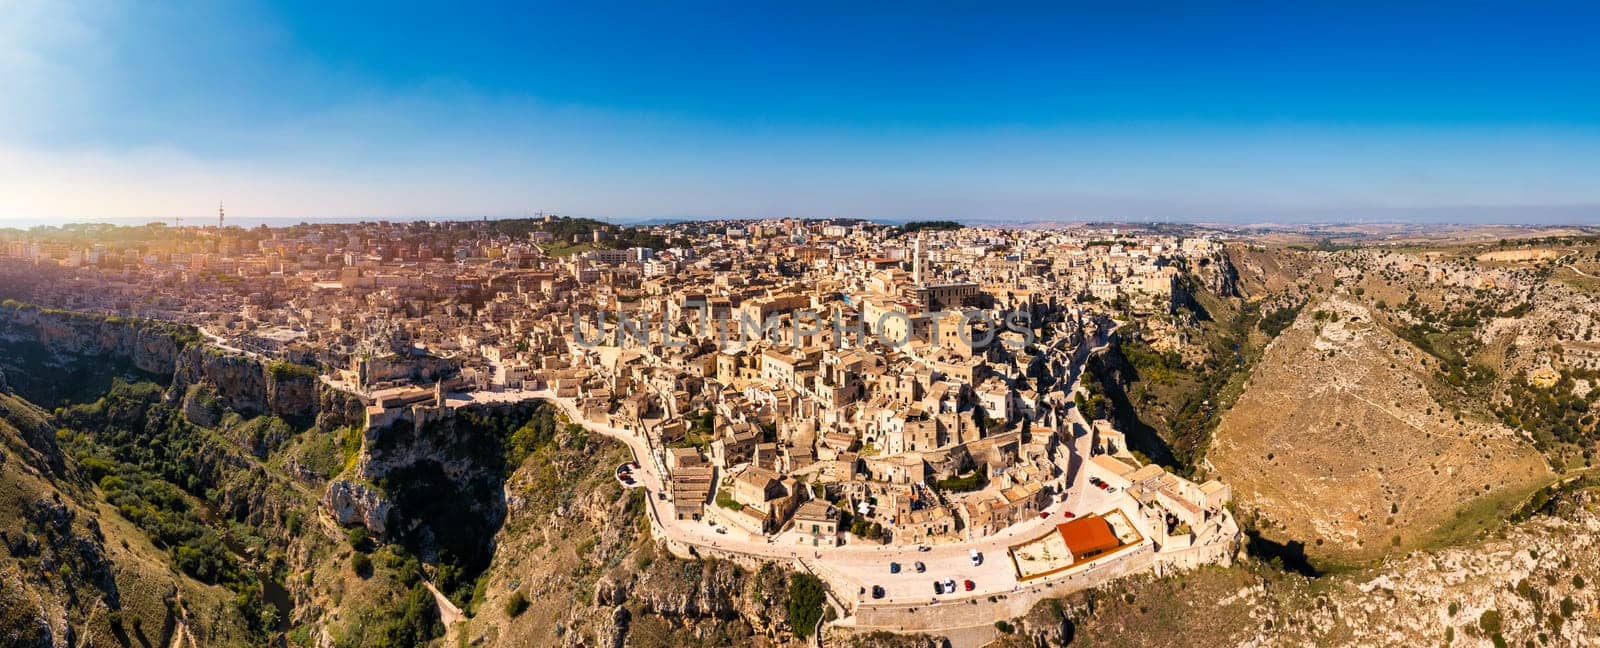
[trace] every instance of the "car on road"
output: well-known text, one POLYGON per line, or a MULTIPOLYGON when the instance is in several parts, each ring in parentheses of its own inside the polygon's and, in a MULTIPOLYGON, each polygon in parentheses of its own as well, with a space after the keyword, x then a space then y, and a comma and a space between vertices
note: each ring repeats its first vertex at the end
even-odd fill
POLYGON ((983 557, 982 553, 975 549, 972 549, 968 552, 973 566, 977 566, 981 565, 983 561, 983 557))
POLYGON ((920 545, 917 547, 917 551, 922 552, 927 552, 931 551, 931 547, 926 545, 920 545))
POLYGON ((898 574, 901 570, 901 565, 897 562, 891 562, 889 565, 889 570, 891 574, 898 574))
POLYGON ((719 534, 725 534, 727 533, 727 529, 723 527, 717 527, 715 531, 719 534))
POLYGON ((972 591, 975 589, 975 585, 973 581, 969 579, 964 581, 964 586, 966 591, 972 591))
POLYGON ((876 599, 880 599, 884 597, 885 591, 883 587, 876 585, 872 586, 872 598, 876 599))

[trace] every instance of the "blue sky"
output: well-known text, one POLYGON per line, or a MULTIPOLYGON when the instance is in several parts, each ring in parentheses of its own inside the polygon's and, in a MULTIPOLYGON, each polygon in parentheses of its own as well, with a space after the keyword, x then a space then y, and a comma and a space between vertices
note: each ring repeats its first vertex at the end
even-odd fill
POLYGON ((224 199, 235 216, 312 218, 513 216, 543 209, 618 220, 672 217, 840 216, 988 220, 1458 220, 1600 222, 1600 7, 1592 4, 1472 3, 1408 8, 1354 2, 1323 9, 1239 2, 1219 9, 1160 3, 900 3, 864 9, 857 3, 499 3, 124 2, 116 0, 0 0, 0 156, 0 220, 207 216, 224 199))

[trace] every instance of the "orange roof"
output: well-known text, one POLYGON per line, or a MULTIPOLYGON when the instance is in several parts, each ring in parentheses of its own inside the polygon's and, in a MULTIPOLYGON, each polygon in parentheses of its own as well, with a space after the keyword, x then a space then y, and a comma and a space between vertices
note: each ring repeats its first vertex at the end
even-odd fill
POLYGON ((1108 522, 1099 516, 1095 515, 1081 518, 1056 526, 1075 559, 1081 560, 1086 556, 1102 553, 1120 546, 1120 542, 1112 530, 1108 522))

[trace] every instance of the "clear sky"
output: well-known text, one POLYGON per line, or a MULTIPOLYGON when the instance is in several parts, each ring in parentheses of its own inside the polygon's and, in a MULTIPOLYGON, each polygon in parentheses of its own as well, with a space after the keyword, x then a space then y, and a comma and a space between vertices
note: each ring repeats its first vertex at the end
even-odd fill
POLYGON ((861 2, 421 3, 57 0, 0 0, 0 220, 209 217, 222 199, 235 216, 299 218, 513 216, 541 209, 611 219, 790 216, 994 220, 1407 220, 1600 223, 1600 3, 1454 2, 1405 9, 1397 3, 1205 2, 896 3, 866 10, 861 2))

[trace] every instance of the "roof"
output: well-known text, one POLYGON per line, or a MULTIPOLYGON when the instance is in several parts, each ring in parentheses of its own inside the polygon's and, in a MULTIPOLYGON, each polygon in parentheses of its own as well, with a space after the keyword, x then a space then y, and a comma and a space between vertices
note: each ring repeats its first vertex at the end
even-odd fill
POLYGON ((1140 468, 1127 476, 1130 482, 1139 483, 1151 479, 1160 477, 1165 474, 1164 468, 1156 464, 1149 464, 1140 468))
POLYGON ((1091 458, 1091 461, 1115 475, 1121 477, 1132 473, 1135 469, 1124 462, 1108 455, 1096 455, 1091 458))
POLYGON ((1087 556, 1095 555, 1120 547, 1120 542, 1108 522, 1097 515, 1090 515, 1056 526, 1075 559, 1081 559, 1087 556))
POLYGON ((750 484, 761 488, 765 488, 771 483, 778 480, 778 474, 772 471, 758 466, 752 466, 734 478, 738 481, 750 484))
POLYGON ((801 505, 794 515, 795 520, 833 520, 836 516, 834 507, 826 500, 814 499, 808 501, 801 505))

